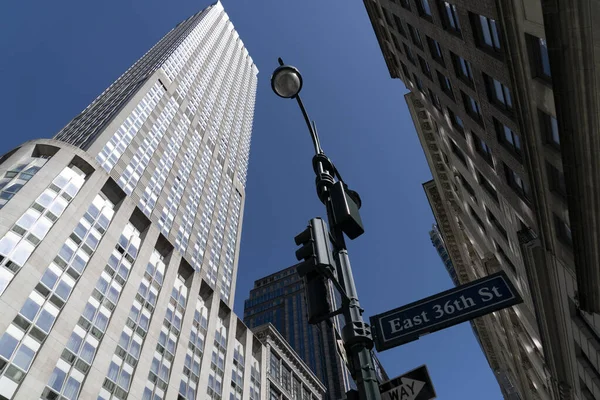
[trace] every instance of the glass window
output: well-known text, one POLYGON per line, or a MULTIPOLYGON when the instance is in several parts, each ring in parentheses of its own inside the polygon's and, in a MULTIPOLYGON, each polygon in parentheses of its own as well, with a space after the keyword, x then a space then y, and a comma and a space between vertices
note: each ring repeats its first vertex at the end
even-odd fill
POLYGON ((469 115, 478 122, 481 123, 482 121, 482 117, 479 106, 478 102, 470 96, 462 92, 463 100, 465 107, 466 110, 469 115))
POLYGON ((37 320, 36 325, 45 332, 49 333, 50 330, 55 319, 56 318, 45 309, 43 309, 40 314, 37 320))
POLYGON ((474 84, 473 79, 473 74, 471 64, 462 57, 452 53, 451 54, 455 68, 456 76, 471 86, 474 84))
POLYGON ((41 217, 43 218, 38 219, 31 231, 34 235, 41 239, 45 237, 52 225, 52 221, 45 217, 41 217))
POLYGON ((496 20, 480 15, 474 17, 477 22, 475 27, 478 35, 478 41, 480 46, 487 48, 495 52, 501 51, 501 48, 497 24, 496 20))
POLYGON ((24 215, 17 221, 17 224, 21 227, 27 230, 31 228, 36 220, 40 217, 40 213, 32 209, 28 209, 24 215))
POLYGON ((25 303, 21 309, 20 314, 29 320, 29 321, 33 322, 34 319, 37 313, 40 309, 40 305, 34 301, 30 298, 26 299, 25 303))
POLYGON ((552 79, 549 58, 547 44, 546 40, 529 34, 526 34, 527 43, 531 59, 531 65, 533 77, 538 78, 551 83, 552 79))
POLYGON ((58 279, 58 276, 49 268, 48 268, 43 276, 42 275, 41 282, 45 285, 50 289, 53 289, 55 284, 58 279))
MULTIPOLYGON (((546 139, 546 143, 550 144, 556 148, 560 148, 560 138, 557 120, 555 117, 541 110, 538 110, 540 120, 540 124, 546 139)), ((1 247, 1 241, 0 244, 1 247)))
POLYGON ((509 150, 518 156, 522 156, 522 148, 520 138, 518 135, 505 125, 500 122, 494 118, 494 120, 498 134, 498 141, 502 144, 509 150))
POLYGON ((411 49, 404 43, 403 42, 403 47, 408 59, 412 64, 416 65, 415 57, 414 56, 411 49))
POLYGON ((83 341, 82 337, 79 336, 76 332, 72 332, 72 333, 67 343, 66 347, 70 350, 75 354, 77 354, 83 341))
POLYGON ((564 198, 566 198, 567 193, 565 180, 563 172, 561 172, 553 165, 550 162, 546 161, 548 178, 550 185, 551 191, 555 193, 564 198))
POLYGON ((553 214, 554 218, 554 222, 556 233, 557 238, 564 244, 571 247, 573 243, 572 238, 572 234, 570 226, 559 216, 557 214, 553 214))
POLYGON ((9 361, 19 341, 7 332, 6 331, 0 339, 0 355, 9 361))
POLYGON ((432 103, 437 109, 441 111, 442 105, 441 107, 441 102, 438 96, 430 89, 428 89, 429 97, 432 103))
POLYGON ((438 79, 440 86, 444 92, 445 93, 454 100, 454 97, 452 89, 452 84, 449 78, 447 77, 443 74, 438 71, 437 70, 438 79))
POLYGON ((7 232, 5 236, 0 240, 0 254, 7 256, 14 248, 19 241, 20 240, 20 236, 12 232, 7 232))
POLYGON ((442 49, 439 43, 435 40, 427 36, 426 38, 431 55, 434 60, 443 65, 444 65, 444 62, 442 49))
POLYGON ((83 360, 89 364, 92 364, 94 354, 96 349, 91 343, 87 342, 85 342, 82 349, 80 356, 83 360))
POLYGON ((485 141, 477 136, 478 135, 472 134, 475 149, 486 161, 489 164, 493 167, 493 161, 492 154, 491 150, 485 141))
POLYGON ((18 265, 23 266, 35 248, 34 245, 26 241, 21 241, 16 247, 11 257, 12 261, 18 265))
POLYGON ((504 163, 505 175, 508 183, 511 188, 517 192, 520 196, 526 200, 530 200, 530 190, 528 184, 515 172, 504 163))
POLYGON ((484 74, 488 88, 488 94, 491 102, 498 106, 500 108, 504 110, 511 110, 513 105, 512 102, 510 91, 507 86, 495 79, 484 74))
POLYGON ((461 28, 457 10, 456 5, 450 3, 444 0, 442 5, 443 9, 441 13, 443 22, 445 28, 451 32, 460 33, 461 28))
POLYGON ((413 43, 420 48, 423 48, 423 45, 421 37, 419 31, 410 24, 407 24, 408 29, 413 43))
POLYGON ((24 344, 21 344, 14 358, 13 363, 24 371, 28 371, 28 370, 35 355, 35 352, 24 344))
POLYGON ((53 389, 58 392, 60 392, 62 388, 64 380, 65 380, 66 374, 63 370, 57 367, 56 367, 52 373, 51 377, 50 377, 48 385, 53 389))
POLYGON ((61 280, 58 285, 55 291, 57 295, 63 299, 63 300, 67 300, 69 296, 72 289, 72 286, 64 280, 61 280))
POLYGON ((427 18, 427 19, 431 20, 431 12, 430 5, 428 0, 417 0, 417 3, 419 10, 420 15, 427 18))
POLYGON ((70 400, 75 399, 76 399, 81 383, 72 376, 68 379, 63 396, 70 400))

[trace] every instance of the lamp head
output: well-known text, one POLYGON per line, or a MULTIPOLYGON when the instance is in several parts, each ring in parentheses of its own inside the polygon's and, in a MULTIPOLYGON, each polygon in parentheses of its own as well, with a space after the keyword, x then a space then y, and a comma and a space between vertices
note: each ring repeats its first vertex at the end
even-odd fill
POLYGON ((302 87, 302 77, 299 71, 295 67, 286 65, 280 65, 273 73, 271 79, 271 85, 274 92, 279 96, 283 98, 293 98, 298 95, 302 87))

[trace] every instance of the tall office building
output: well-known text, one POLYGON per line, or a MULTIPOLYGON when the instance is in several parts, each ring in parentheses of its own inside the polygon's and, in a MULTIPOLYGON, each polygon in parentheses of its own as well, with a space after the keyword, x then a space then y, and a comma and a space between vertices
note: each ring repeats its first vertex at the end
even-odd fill
POLYGON ((255 281, 254 287, 244 305, 244 322, 251 328, 270 322, 290 344, 311 369, 327 387, 327 395, 330 400, 338 400, 343 398, 346 392, 352 387, 353 383, 339 350, 341 345, 338 338, 336 327, 329 323, 323 322, 318 325, 309 325, 307 319, 307 306, 304 294, 304 287, 303 280, 297 275, 295 267, 290 267, 255 281))
MULTIPOLYGON (((267 347, 232 312, 250 140, 258 71, 219 1, 208 8, 180 23, 51 140, 33 140, 0 157, 0 399, 249 399, 277 398, 277 392, 269 388, 267 347)), ((299 389, 303 399, 320 400, 325 390, 302 365, 295 373, 302 378, 299 389)), ((284 351, 279 356, 291 366, 296 358, 284 351)))
MULTIPOLYGON (((503 395, 506 400, 520 400, 519 394, 507 374, 505 367, 500 366, 497 351, 503 346, 498 342, 491 342, 496 339, 490 331, 490 320, 485 317, 481 317, 474 320, 469 321, 475 336, 490 366, 493 370, 503 395)), ((438 226, 434 224, 431 231, 429 232, 431 240, 455 286, 460 285, 457 269, 462 270, 463 274, 467 272, 464 265, 455 266, 451 259, 446 246, 444 238, 438 226)), ((436 183, 432 180, 423 184, 427 196, 435 216, 441 220, 447 219, 447 215, 443 215, 443 208, 439 202, 440 198, 436 194, 436 183)), ((450 236, 453 232, 447 232, 450 236)), ((450 240, 455 241, 454 236, 450 240)))
MULTIPOLYGON (((327 388, 327 398, 331 400, 338 400, 344 398, 347 391, 357 388, 346 366, 345 352, 340 334, 341 328, 341 322, 336 318, 332 319, 332 323, 324 322, 317 325, 310 325, 307 320, 307 305, 305 297, 305 288, 303 280, 297 275, 295 267, 289 267, 255 281, 254 287, 244 305, 244 322, 251 328, 257 327, 270 322, 281 334, 324 384, 327 388)), ((373 351, 372 356, 378 379, 381 383, 389 380, 387 373, 373 351)), ((338 305, 341 301, 332 287, 330 294, 338 305)))
POLYGON ((562 1, 428 0, 363 0, 391 77, 401 79, 411 92, 406 99, 433 176, 441 210, 448 216, 439 224, 454 263, 460 283, 504 269, 523 296, 524 304, 488 316, 493 343, 501 346, 494 353, 522 399, 600 399, 600 317, 600 246, 596 245, 600 232, 598 197, 600 188, 598 94, 598 23, 600 9, 583 0, 562 1))
POLYGON ((447 250, 445 245, 444 240, 436 224, 434 224, 431 231, 429 233, 432 243, 439 255, 442 260, 447 271, 454 285, 456 286, 460 285, 457 274, 447 250))

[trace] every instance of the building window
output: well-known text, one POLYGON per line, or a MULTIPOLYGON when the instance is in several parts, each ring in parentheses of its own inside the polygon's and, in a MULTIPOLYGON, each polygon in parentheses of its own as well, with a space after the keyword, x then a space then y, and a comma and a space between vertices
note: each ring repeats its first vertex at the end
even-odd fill
POLYGON ((462 97, 465 108, 467 112, 474 120, 480 124, 483 124, 483 120, 480 108, 478 102, 469 95, 463 92, 461 92, 462 97))
POLYGON ((430 7, 429 0, 417 0, 417 5, 420 16, 430 21, 432 20, 431 8, 430 7))
POLYGON ((410 8, 410 4, 409 0, 400 0, 400 3, 402 7, 408 10, 412 9, 410 8))
POLYGON ((560 139, 558 127, 557 120, 553 115, 548 114, 541 110, 538 110, 540 121, 541 128, 544 134, 547 143, 559 149, 560 147, 560 139))
POLYGON ((455 114, 450 108, 447 109, 449 117, 453 127, 460 132, 463 137, 465 136, 464 131, 464 124, 461 118, 455 114))
POLYGON ((572 235, 570 226, 560 217, 556 214, 553 214, 554 218, 554 222, 557 238, 564 244, 572 248, 573 241, 572 240, 572 235))
POLYGON ((494 123, 496 127, 497 134, 498 140, 502 145, 519 158, 523 157, 522 156, 522 146, 520 138, 517 134, 505 125, 500 122, 494 118, 494 123))
POLYGON ((454 96, 450 79, 446 76, 438 71, 436 71, 437 73, 439 83, 441 88, 443 92, 449 96, 452 100, 454 100, 454 96))
POLYGON ((486 232, 485 225, 484 225, 482 220, 481 219, 477 214, 473 208, 469 205, 468 207, 469 211, 469 213, 473 218, 477 224, 483 232, 486 232))
POLYGON ((412 64, 416 65, 415 57, 414 56, 411 49, 404 43, 403 42, 403 46, 408 59, 412 64))
POLYGON ((414 81, 416 86, 419 91, 424 92, 424 88, 422 80, 415 74, 413 74, 414 81))
POLYGON ((507 232, 506 230, 491 211, 486 207, 485 208, 486 214, 488 219, 495 227, 498 231, 504 238, 508 243, 508 237, 507 232))
POLYGON ((499 244, 494 241, 494 246, 496 250, 500 256, 502 261, 508 266, 515 276, 517 275, 517 270, 515 266, 510 260, 507 255, 499 244))
POLYGON ((450 3, 446 1, 442 1, 440 4, 440 14, 442 18, 442 23, 445 29, 450 32, 461 36, 461 28, 460 24, 456 5, 450 3))
POLYGON ((280 399, 280 395, 277 391, 273 386, 270 386, 270 391, 269 400, 278 400, 280 399))
POLYGON ((410 77, 410 74, 408 69, 404 63, 400 62, 402 70, 407 80, 408 79, 409 81, 410 77))
POLYGON ((401 55, 402 51, 400 45, 395 35, 392 34, 391 37, 395 48, 401 55))
POLYGON ((393 17, 397 30, 401 35, 405 37, 407 36, 403 24, 401 20, 396 14, 392 13, 393 17))
POLYGON ((507 86, 503 84, 497 80, 489 76, 484 74, 484 76, 486 83, 488 95, 490 102, 494 104, 499 108, 505 111, 511 111, 513 107, 510 91, 507 86))
POLYGON ((477 202, 474 189, 473 188, 466 180, 462 175, 459 175, 461 184, 473 199, 476 203, 477 202))
POLYGON ((269 371, 271 376, 275 382, 276 381, 279 385, 280 381, 280 365, 281 363, 279 358, 273 353, 271 353, 270 356, 270 367, 269 371))
POLYGON ((551 83, 552 79, 550 65, 546 40, 532 35, 526 34, 526 38, 531 60, 531 65, 533 77, 542 79, 547 82, 551 83))
POLYGON ((505 174, 508 185, 522 198, 527 201, 530 201, 530 194, 531 196, 529 185, 515 172, 509 167, 505 163, 504 165, 505 174))
POLYGON ((420 56, 418 56, 419 63, 422 71, 424 75, 428 77, 431 81, 432 79, 432 74, 431 69, 427 61, 425 60, 420 56))
POLYGON ((429 95, 429 97, 434 107, 440 111, 442 110, 442 108, 441 103, 438 95, 436 94, 430 89, 428 89, 429 95))
POLYGON ((477 153, 493 168, 494 164, 491 150, 484 140, 480 138, 472 132, 473 144, 474 142, 474 147, 477 153))
POLYGON ((478 171, 477 174, 478 179, 479 183, 486 191, 495 201, 497 204, 499 200, 497 192, 493 185, 478 171))
POLYGON ((388 26, 388 28, 391 28, 393 26, 394 22, 392 17, 387 9, 382 7, 385 20, 388 26))
POLYGON ((560 171, 553 165, 546 160, 546 166, 550 188, 552 192, 557 194, 563 198, 566 198, 567 194, 566 186, 565 181, 564 174, 560 171))
POLYGON ((423 45, 421 37, 419 31, 410 24, 407 24, 408 30, 413 43, 418 47, 422 49, 423 45))
POLYGON ((451 58, 452 58, 456 74, 457 77, 472 87, 474 86, 473 74, 472 71, 471 64, 463 58, 451 52, 451 58))
POLYGON ((433 59, 442 65, 445 65, 443 57, 443 54, 442 49, 439 43, 435 40, 427 36, 426 37, 427 43, 431 54, 433 59))
POLYGON ((456 144, 453 140, 450 140, 450 146, 452 151, 459 160, 466 166, 468 165, 466 157, 463 152, 456 144))
POLYGON ((476 35, 476 40, 479 47, 490 52, 497 54, 501 52, 501 47, 498 28, 496 20, 481 15, 471 14, 471 18, 473 22, 474 31, 476 35))

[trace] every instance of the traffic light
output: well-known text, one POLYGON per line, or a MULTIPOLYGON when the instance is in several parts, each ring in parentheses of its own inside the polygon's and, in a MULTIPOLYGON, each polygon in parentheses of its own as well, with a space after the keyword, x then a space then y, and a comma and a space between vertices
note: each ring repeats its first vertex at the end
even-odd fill
POLYGON ((301 262, 296 266, 299 276, 304 279, 308 314, 308 323, 315 324, 325 319, 333 311, 329 289, 328 276, 332 276, 334 268, 334 262, 329 239, 329 235, 326 223, 320 218, 310 219, 308 228, 295 237, 295 243, 302 247, 296 251, 296 258, 301 262))
POLYGON ((327 270, 333 271, 334 262, 329 239, 329 233, 326 223, 320 218, 314 218, 309 221, 308 227, 302 232, 295 237, 295 243, 301 247, 295 252, 297 260, 303 261, 297 265, 298 274, 302 277, 313 271, 327 274, 327 270))

